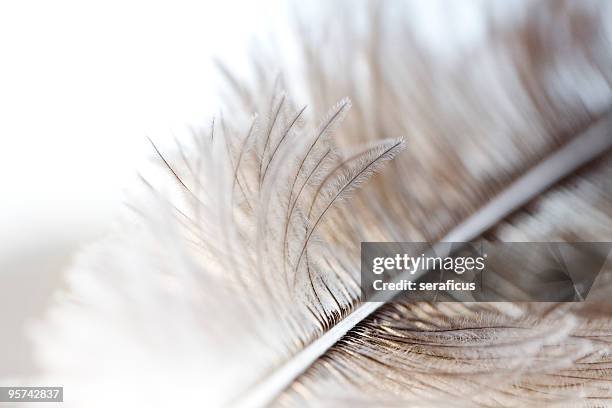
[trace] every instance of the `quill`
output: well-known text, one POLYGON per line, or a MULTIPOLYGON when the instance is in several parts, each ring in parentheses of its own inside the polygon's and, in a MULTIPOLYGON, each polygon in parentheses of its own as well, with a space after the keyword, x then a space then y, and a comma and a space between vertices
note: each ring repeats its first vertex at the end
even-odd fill
MULTIPOLYGON (((612 147, 612 116, 606 117, 529 171, 477 212, 456 227, 443 238, 441 242, 467 242, 472 241, 549 188, 556 183, 606 152, 612 147)), ((389 293, 385 299, 367 302, 359 307, 296 356, 253 390, 246 394, 238 405, 243 406, 265 406, 271 402, 318 358, 322 355, 352 329, 394 297, 389 293)), ((407 276, 399 275, 396 280, 403 280, 407 276)))

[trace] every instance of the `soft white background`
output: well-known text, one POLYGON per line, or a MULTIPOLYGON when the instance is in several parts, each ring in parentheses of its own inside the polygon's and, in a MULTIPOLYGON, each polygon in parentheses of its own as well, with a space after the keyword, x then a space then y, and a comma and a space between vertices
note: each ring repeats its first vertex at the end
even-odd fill
POLYGON ((32 239, 51 240, 49 234, 64 233, 76 226, 99 228, 117 207, 123 182, 134 170, 147 147, 143 143, 146 134, 162 137, 184 124, 205 118, 215 113, 215 87, 211 55, 218 55, 231 62, 231 67, 239 71, 248 62, 243 52, 249 36, 270 26, 278 8, 273 0, 255 2, 228 0, 220 2, 184 1, 42 1, 20 0, 0 5, 0 215, 2 255, 7 255, 23 244, 32 244, 32 239))

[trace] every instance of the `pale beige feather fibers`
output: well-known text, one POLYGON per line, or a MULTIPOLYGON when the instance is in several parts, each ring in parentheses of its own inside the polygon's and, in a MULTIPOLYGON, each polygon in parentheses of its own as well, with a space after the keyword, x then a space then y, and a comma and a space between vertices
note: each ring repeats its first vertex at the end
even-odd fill
MULTIPOLYGON (((612 318, 609 314, 612 265, 608 262, 607 267, 600 273, 587 302, 563 305, 527 303, 483 303, 477 304, 396 302, 383 309, 350 333, 294 383, 277 402, 282 405, 336 406, 340 405, 375 406, 608 406, 612 397, 612 318)), ((585 241, 607 241, 612 233, 612 202, 611 198, 612 160, 610 155, 606 160, 579 174, 533 203, 529 212, 517 214, 490 234, 487 239, 524 242, 585 241), (575 218, 577 209, 583 216, 575 218)))

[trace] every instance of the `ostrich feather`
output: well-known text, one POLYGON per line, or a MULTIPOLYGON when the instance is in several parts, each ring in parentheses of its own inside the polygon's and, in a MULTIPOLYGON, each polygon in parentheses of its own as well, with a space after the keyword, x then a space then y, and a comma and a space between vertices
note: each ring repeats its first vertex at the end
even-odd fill
POLYGON ((154 176, 145 176, 130 208, 105 239, 84 250, 67 273, 67 285, 44 320, 32 331, 45 382, 63 384, 67 406, 174 406, 281 405, 445 406, 606 405, 609 400, 610 322, 598 303, 581 305, 411 303, 395 301, 364 309, 359 284, 359 241, 441 241, 500 196, 558 155, 578 152, 583 133, 595 130, 601 143, 572 165, 547 175, 545 182, 484 224, 484 239, 550 241, 611 240, 610 155, 583 171, 578 168, 609 150, 610 64, 612 60, 594 7, 562 2, 535 2, 523 18, 504 27, 492 26, 489 42, 457 53, 450 61, 431 55, 405 23, 409 13, 399 4, 354 2, 350 19, 342 14, 348 3, 331 6, 328 22, 340 17, 341 24, 299 25, 306 77, 291 86, 261 70, 256 84, 244 84, 225 69, 232 91, 227 94, 225 112, 232 112, 231 121, 220 117, 169 152, 152 144, 159 165, 154 176), (602 96, 592 97, 580 84, 602 83, 602 96), (299 94, 306 88, 308 105, 297 105, 288 95, 299 94), (554 41, 558 32, 568 41, 554 41))

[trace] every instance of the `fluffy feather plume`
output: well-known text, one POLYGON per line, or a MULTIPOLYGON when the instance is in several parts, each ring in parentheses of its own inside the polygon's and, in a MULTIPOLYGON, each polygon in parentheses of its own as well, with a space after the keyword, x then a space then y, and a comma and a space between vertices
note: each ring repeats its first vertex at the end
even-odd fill
MULTIPOLYGON (((105 240, 84 251, 67 274, 68 287, 34 333, 45 382, 63 384, 67 406, 219 406, 249 403, 249 393, 337 325, 360 304, 359 241, 436 241, 549 154, 564 145, 606 113, 611 103, 612 60, 594 7, 562 2, 541 2, 531 5, 526 15, 509 25, 492 26, 489 41, 442 59, 430 53, 406 23, 410 13, 399 3, 335 3, 317 30, 312 25, 299 24, 304 56, 305 86, 310 98, 308 107, 296 106, 263 69, 252 89, 229 75, 234 88, 226 104, 233 121, 218 120, 170 153, 153 146, 167 183, 145 182, 132 209, 105 240), (600 83, 604 90, 592 97, 580 84, 600 83), (308 117, 324 117, 311 126, 308 117), (374 174, 389 161, 385 174, 374 174), (351 18, 338 12, 350 8, 351 18)), ((449 406, 606 405, 610 399, 610 320, 602 311, 605 297, 594 291, 594 301, 579 305, 390 303, 360 322, 270 401, 275 405, 449 406)), ((481 239, 551 241, 612 241, 609 156, 556 187, 520 212, 501 222, 481 239)), ((601 275, 598 288, 607 288, 607 274, 601 275)))
MULTIPOLYGON (((45 365, 65 368, 52 377, 86 396, 102 384, 116 384, 129 403, 163 406, 194 401, 192 393, 177 397, 176 391, 191 382, 196 395, 200 382, 207 384, 207 397, 213 405, 226 404, 322 332, 332 314, 346 313, 359 297, 356 268, 340 264, 341 248, 320 256, 312 244, 316 235, 325 243, 319 228, 342 200, 404 147, 401 139, 378 141, 345 158, 335 148, 328 137, 351 105, 347 99, 335 105, 319 126, 307 126, 299 121, 305 108, 294 108, 283 93, 275 96, 269 116, 259 126, 257 118, 241 133, 230 133, 223 124, 214 123, 209 133, 196 135, 191 146, 178 146, 177 163, 152 145, 175 193, 163 194, 147 181, 143 203, 152 202, 154 206, 135 205, 139 209, 135 219, 120 224, 106 241, 95 245, 78 259, 69 277, 70 290, 49 317, 41 357, 45 365), (106 369, 83 361, 65 365, 76 349, 88 355, 101 354, 106 369), (66 350, 66 323, 80 331, 92 323, 96 326, 83 332, 84 340, 66 350), (140 386, 130 385, 129 378, 138 378, 145 384, 158 384, 143 401, 140 386), (175 350, 165 363, 151 356, 166 354, 168 350, 175 350), (159 300, 163 306, 161 313, 153 313, 159 300), (338 265, 331 272, 322 262, 338 265), (137 373, 146 365, 149 377, 137 373), (94 323, 91 316, 104 320, 103 324, 94 323), (141 322, 133 327, 132 318, 141 322), (308 261, 315 255, 317 262, 308 261)), ((98 398, 99 406, 107 406, 114 397, 108 394, 109 401, 98 398)))

